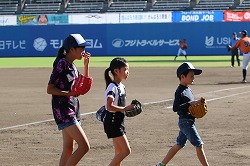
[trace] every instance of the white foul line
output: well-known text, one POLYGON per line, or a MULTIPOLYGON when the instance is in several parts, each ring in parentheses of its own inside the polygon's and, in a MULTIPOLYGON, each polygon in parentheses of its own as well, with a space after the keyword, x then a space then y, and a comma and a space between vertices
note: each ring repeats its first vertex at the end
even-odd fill
MULTIPOLYGON (((50 119, 48 120, 40 121, 29 123, 24 124, 20 125, 11 126, 3 128, 0 128, 0 131, 11 129, 27 126, 31 125, 40 124, 42 123, 54 121, 54 119, 50 119)), ((218 100, 234 96, 242 95, 243 94, 250 93, 250 91, 245 91, 247 92, 238 93, 229 95, 216 98, 210 99, 205 100, 207 101, 211 101, 218 100)), ((242 87, 230 88, 224 89, 213 91, 208 92, 204 93, 200 93, 203 94, 210 93, 214 93, 218 92, 231 90, 245 88, 250 86, 240 86, 242 87)), ((174 99, 169 99, 168 100, 164 100, 153 102, 145 103, 142 105, 147 105, 160 103, 173 100, 174 99)), ((87 115, 94 114, 97 112, 87 112, 89 113, 85 113, 81 114, 81 116, 85 116, 87 115)), ((171 107, 173 106, 169 106, 169 107, 166 108, 168 109, 173 108, 171 107)))

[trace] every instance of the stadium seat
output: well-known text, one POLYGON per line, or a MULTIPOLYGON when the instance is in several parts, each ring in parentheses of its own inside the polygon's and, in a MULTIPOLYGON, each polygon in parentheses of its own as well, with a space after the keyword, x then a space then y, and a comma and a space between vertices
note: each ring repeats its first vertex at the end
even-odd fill
POLYGON ((153 3, 152 2, 152 6, 150 10, 151 11, 181 11, 185 10, 190 7, 190 0, 158 0, 153 3))
POLYGON ((240 3, 237 7, 236 5, 236 9, 247 10, 245 9, 250 9, 250 0, 243 0, 242 3, 240 3))
POLYGON ((227 10, 234 5, 234 0, 200 0, 193 9, 194 10, 227 10))
POLYGON ((113 0, 109 5, 108 10, 107 8, 107 12, 140 12, 145 11, 143 10, 147 8, 147 0, 130 0, 132 1, 124 0, 113 0))
POLYGON ((31 3, 26 3, 22 12, 22 14, 55 14, 59 11, 61 6, 62 0, 37 0, 31 3))
POLYGON ((16 14, 16 13, 18 9, 18 0, 1 0, 0 3, 0 15, 12 15, 16 14))
POLYGON ((67 6, 64 12, 67 13, 98 13, 102 11, 104 7, 105 0, 71 0, 67 5, 67 6))

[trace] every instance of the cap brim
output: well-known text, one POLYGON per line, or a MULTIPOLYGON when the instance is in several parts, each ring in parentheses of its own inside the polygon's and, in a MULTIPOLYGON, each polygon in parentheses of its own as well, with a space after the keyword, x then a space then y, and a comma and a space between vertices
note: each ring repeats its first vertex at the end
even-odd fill
POLYGON ((202 70, 200 69, 192 69, 190 70, 194 70, 194 74, 196 75, 200 75, 202 72, 202 70))
POLYGON ((92 45, 88 42, 85 42, 78 45, 79 46, 83 46, 83 47, 87 46, 91 46, 92 45))

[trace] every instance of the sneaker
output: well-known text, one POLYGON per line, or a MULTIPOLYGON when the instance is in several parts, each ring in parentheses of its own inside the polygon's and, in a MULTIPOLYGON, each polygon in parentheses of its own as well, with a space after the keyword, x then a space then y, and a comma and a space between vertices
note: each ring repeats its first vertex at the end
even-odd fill
POLYGON ((247 82, 244 78, 241 82, 242 83, 246 83, 247 82))
POLYGON ((159 162, 159 164, 158 162, 156 166, 167 166, 163 164, 159 162))

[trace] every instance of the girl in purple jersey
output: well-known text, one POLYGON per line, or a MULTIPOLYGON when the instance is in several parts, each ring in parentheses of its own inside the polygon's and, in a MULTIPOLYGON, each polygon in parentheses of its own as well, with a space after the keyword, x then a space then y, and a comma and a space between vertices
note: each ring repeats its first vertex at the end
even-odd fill
POLYGON ((59 49, 58 54, 53 64, 53 70, 51 74, 47 89, 47 93, 52 95, 52 107, 54 118, 59 130, 62 130, 63 142, 63 152, 62 152, 59 164, 61 166, 75 166, 88 151, 89 151, 90 147, 89 143, 84 131, 80 125, 80 120, 79 101, 77 96, 72 96, 71 91, 71 87, 74 81, 80 74, 75 65, 73 60, 81 60, 84 56, 84 75, 88 76, 90 54, 84 51, 86 46, 90 46, 90 43, 86 42, 83 37, 79 34, 70 34, 64 41, 63 46, 59 49), (74 146, 76 140, 78 147, 74 152, 74 146))

